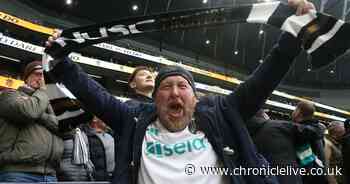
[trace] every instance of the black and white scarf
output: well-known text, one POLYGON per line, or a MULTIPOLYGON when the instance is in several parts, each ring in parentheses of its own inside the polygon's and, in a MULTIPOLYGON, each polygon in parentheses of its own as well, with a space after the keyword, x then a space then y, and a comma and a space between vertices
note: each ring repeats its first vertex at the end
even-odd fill
MULTIPOLYGON (((87 26, 63 30, 61 37, 55 40, 53 46, 45 50, 44 60, 48 61, 51 58, 57 58, 62 57, 71 52, 87 46, 107 41, 115 40, 132 36, 138 34, 153 32, 180 30, 200 27, 213 26, 232 23, 259 23, 273 26, 290 33, 302 41, 303 48, 310 56, 313 69, 318 69, 329 64, 346 51, 350 46, 350 39, 347 38, 346 33, 350 33, 350 28, 349 24, 330 16, 321 13, 313 12, 300 16, 295 16, 295 10, 284 3, 278 2, 273 2, 269 3, 261 3, 231 8, 217 8, 193 10, 181 11, 120 20, 87 26)), ((46 61, 46 70, 51 70, 46 61)))

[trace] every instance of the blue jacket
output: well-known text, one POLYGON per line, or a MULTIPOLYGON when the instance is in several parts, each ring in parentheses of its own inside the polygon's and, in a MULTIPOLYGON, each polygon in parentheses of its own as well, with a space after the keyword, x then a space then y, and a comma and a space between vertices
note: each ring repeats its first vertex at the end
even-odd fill
MULTIPOLYGON (((223 163, 225 167, 232 168, 241 166, 246 167, 266 167, 267 165, 263 158, 258 155, 247 130, 244 122, 256 113, 280 82, 289 69, 295 57, 300 51, 299 45, 295 39, 289 35, 283 34, 279 42, 272 50, 263 64, 261 64, 251 77, 239 86, 232 94, 225 96, 210 96, 201 98, 197 104, 194 115, 196 128, 204 132, 216 153, 219 160, 223 163), (225 151, 227 147, 234 151, 229 152, 225 151)), ((58 63, 52 72, 56 79, 61 82, 93 113, 99 117, 105 122, 114 130, 117 142, 116 149, 118 152, 116 158, 116 168, 114 175, 113 183, 123 184, 136 183, 137 179, 140 162, 142 143, 146 130, 147 126, 157 118, 155 105, 151 103, 141 103, 138 107, 131 108, 114 97, 96 82, 88 77, 89 76, 67 58, 62 62, 58 63)), ((246 183, 253 184, 271 183, 272 177, 262 176, 239 176, 230 176, 231 183, 238 184, 242 184, 246 183)))

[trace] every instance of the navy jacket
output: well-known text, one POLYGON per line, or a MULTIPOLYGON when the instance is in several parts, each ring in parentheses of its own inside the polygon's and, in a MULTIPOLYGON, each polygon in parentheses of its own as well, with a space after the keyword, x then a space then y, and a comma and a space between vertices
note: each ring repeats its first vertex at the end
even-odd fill
MULTIPOLYGON (((290 67, 295 57, 300 51, 299 45, 295 39, 289 35, 283 34, 279 42, 279 46, 274 47, 264 63, 260 65, 251 77, 243 83, 231 94, 227 96, 210 96, 201 98, 196 106, 196 110, 194 115, 196 128, 204 132, 216 153, 218 157, 223 163, 225 167, 233 168, 241 166, 246 167, 267 167, 265 160, 258 156, 255 147, 243 122, 255 114, 279 83, 290 67), (228 146, 233 151, 227 152, 226 151, 228 146)), ((58 63, 51 73, 61 82, 93 113, 99 117, 111 127, 114 131, 118 141, 116 147, 118 151, 116 159, 116 168, 114 175, 113 183, 123 184, 136 183, 140 162, 141 151, 143 138, 145 134, 147 126, 157 118, 155 105, 151 103, 141 103, 138 107, 131 108, 127 105, 119 101, 96 82, 88 77, 81 69, 66 58, 63 62, 58 63)), ((253 184, 269 183, 272 177, 258 176, 230 176, 231 183, 240 184, 248 183, 253 184)))
POLYGON ((130 100, 127 100, 126 103, 130 107, 135 107, 139 105, 141 103, 153 103, 153 99, 149 97, 134 92, 129 95, 130 100))

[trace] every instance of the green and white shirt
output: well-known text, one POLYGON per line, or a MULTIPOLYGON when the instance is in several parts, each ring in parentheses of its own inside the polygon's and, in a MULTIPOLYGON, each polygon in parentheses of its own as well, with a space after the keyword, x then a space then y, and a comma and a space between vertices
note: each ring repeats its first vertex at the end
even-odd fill
POLYGON ((201 184, 205 183, 212 184, 224 184, 224 178, 220 175, 206 174, 201 172, 200 166, 214 167, 219 165, 217 156, 208 140, 205 136, 203 132, 197 131, 196 135, 189 131, 188 127, 179 132, 170 132, 160 124, 159 120, 157 120, 148 126, 142 145, 142 152, 140 169, 138 175, 138 184, 194 184, 201 184), (188 169, 186 174, 185 169, 188 169))

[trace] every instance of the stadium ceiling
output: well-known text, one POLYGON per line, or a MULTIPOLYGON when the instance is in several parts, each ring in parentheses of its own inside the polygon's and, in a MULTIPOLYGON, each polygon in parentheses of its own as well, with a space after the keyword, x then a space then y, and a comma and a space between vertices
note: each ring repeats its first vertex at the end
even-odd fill
MULTIPOLYGON (((134 40, 156 46, 160 50, 164 49, 171 50, 181 54, 201 60, 201 58, 211 58, 215 65, 230 69, 239 68, 240 72, 247 74, 251 73, 268 53, 274 42, 278 39, 279 31, 274 28, 250 24, 236 24, 217 27, 167 33, 161 33, 151 34, 141 38, 133 38, 134 40)), ((39 10, 50 16, 54 16, 60 19, 73 21, 78 24, 85 24, 88 22, 104 22, 121 18, 154 14, 171 11, 199 8, 231 6, 246 4, 256 3, 256 0, 162 0, 132 0, 128 1, 114 0, 94 1, 72 0, 18 0, 18 2, 24 3, 35 9, 39 10)), ((336 89, 340 87, 350 88, 350 73, 346 71, 350 66, 350 62, 346 62, 350 57, 349 53, 339 59, 337 63, 317 72, 309 71, 311 66, 307 59, 306 54, 301 54, 294 66, 285 79, 283 84, 313 88, 321 88, 336 89)), ((346 0, 312 0, 316 5, 318 10, 322 10, 327 13, 342 19, 346 0)))

